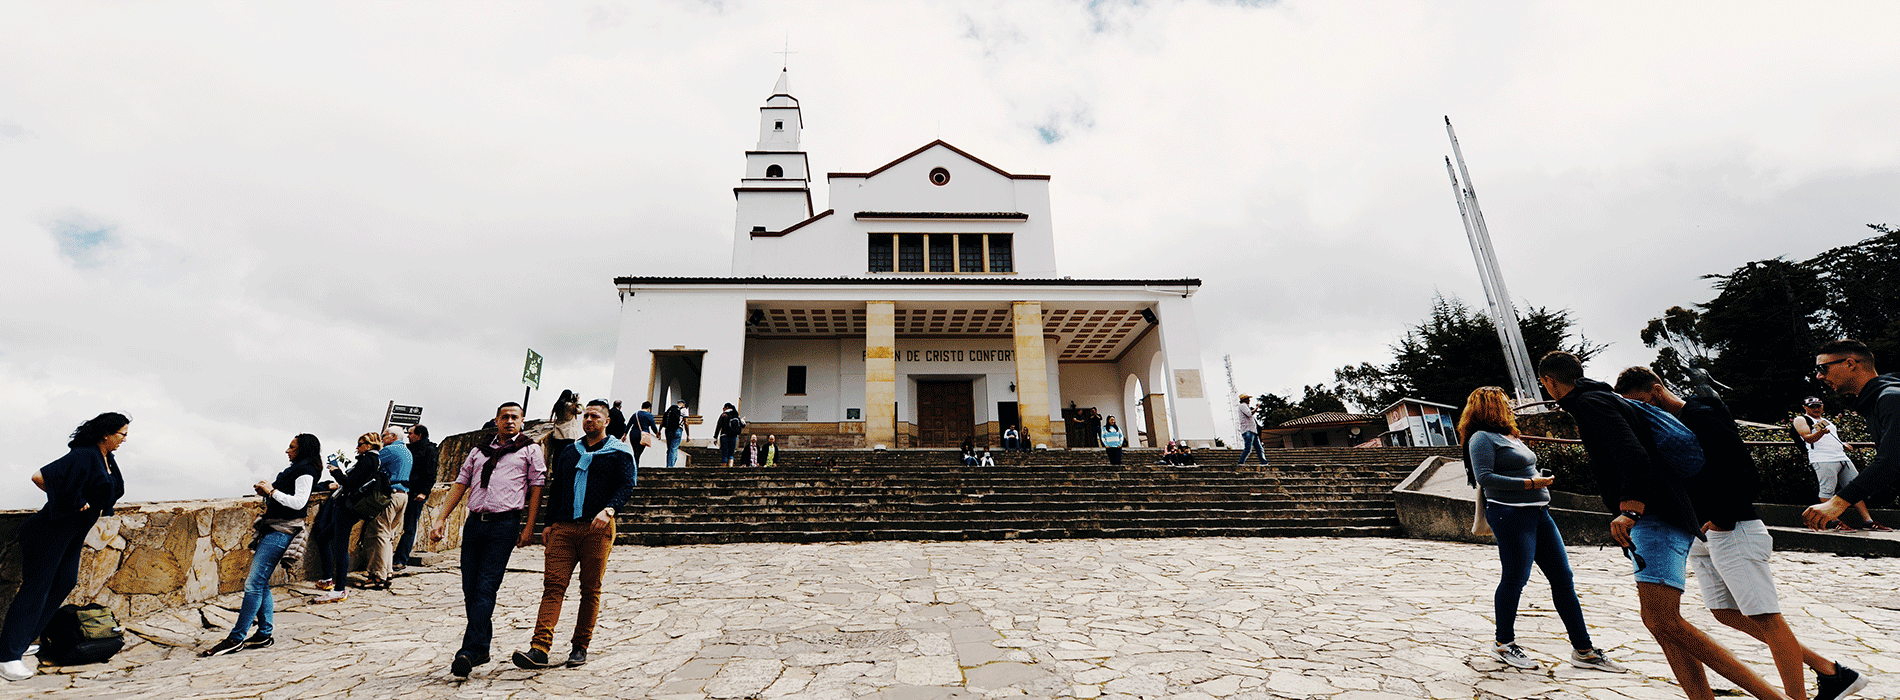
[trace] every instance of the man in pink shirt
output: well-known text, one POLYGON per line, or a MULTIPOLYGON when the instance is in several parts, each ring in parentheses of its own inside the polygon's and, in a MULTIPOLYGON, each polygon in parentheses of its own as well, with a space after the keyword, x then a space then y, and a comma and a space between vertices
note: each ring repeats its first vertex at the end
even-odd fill
POLYGON ((472 449, 461 465, 440 518, 434 522, 429 534, 434 541, 445 537, 448 515, 467 497, 468 514, 462 535, 461 570, 467 625, 462 645, 455 655, 451 670, 456 677, 467 677, 474 666, 489 662, 493 631, 492 618, 497 593, 514 547, 530 545, 546 474, 543 454, 535 442, 522 434, 524 414, 521 405, 510 401, 497 408, 495 438, 472 449))

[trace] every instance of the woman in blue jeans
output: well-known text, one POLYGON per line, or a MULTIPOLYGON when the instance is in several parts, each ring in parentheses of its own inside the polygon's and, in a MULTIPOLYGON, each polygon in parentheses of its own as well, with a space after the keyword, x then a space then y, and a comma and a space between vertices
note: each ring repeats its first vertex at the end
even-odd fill
POLYGON ((299 434, 293 438, 285 452, 291 464, 270 481, 261 481, 254 485, 255 492, 264 499, 263 512, 254 525, 257 535, 253 543, 254 554, 245 584, 243 601, 235 624, 229 636, 199 654, 204 657, 223 655, 243 649, 268 647, 274 644, 273 603, 270 580, 292 540, 303 530, 310 497, 322 471, 319 462, 321 447, 317 438, 309 434, 299 434), (257 630, 255 634, 246 637, 254 622, 257 630))
POLYGON ((1470 394, 1459 421, 1459 430, 1467 452, 1468 480, 1482 490, 1486 519, 1495 535, 1502 565, 1501 579, 1494 594, 1495 642, 1490 655, 1513 667, 1531 669, 1540 667, 1515 641, 1515 612, 1534 563, 1552 585, 1553 603, 1565 627, 1573 650, 1569 660, 1574 666, 1614 672, 1625 670, 1591 644, 1562 538, 1549 512, 1551 478, 1536 469, 1536 455, 1520 440, 1510 400, 1500 387, 1480 387, 1470 394))

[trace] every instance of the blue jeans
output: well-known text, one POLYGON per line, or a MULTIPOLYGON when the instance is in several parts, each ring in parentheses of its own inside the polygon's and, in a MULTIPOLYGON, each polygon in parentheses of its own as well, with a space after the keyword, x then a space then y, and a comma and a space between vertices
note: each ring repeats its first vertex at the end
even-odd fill
POLYGON ((406 498, 410 498, 405 507, 404 522, 404 532, 398 543, 394 553, 393 564, 406 566, 410 564, 414 546, 417 537, 418 527, 420 517, 427 508, 427 500, 413 500, 413 494, 401 494, 406 498))
POLYGON ((1250 453, 1258 453, 1260 463, 1264 466, 1268 463, 1263 446, 1256 431, 1246 431, 1241 434, 1243 443, 1241 455, 1237 465, 1244 465, 1250 453))
POLYGON ((479 520, 476 513, 470 513, 463 530, 461 561, 462 586, 467 622, 464 638, 459 654, 465 654, 477 659, 487 659, 493 636, 492 616, 496 603, 496 596, 520 531, 520 516, 504 520, 488 521, 479 520))
POLYGON ((1591 649, 1592 645, 1585 623, 1562 538, 1546 506, 1508 506, 1487 502, 1485 515, 1496 536, 1502 572, 1494 597, 1497 643, 1506 644, 1515 641, 1514 621, 1522 591, 1529 579, 1533 563, 1542 570, 1552 589, 1553 605, 1564 625, 1573 649, 1591 649))
POLYGON ((50 518, 37 513, 27 519, 19 531, 18 546, 22 562, 22 577, 19 589, 9 606, 4 627, 0 632, 0 657, 0 661, 18 661, 28 646, 41 636, 52 617, 77 584, 80 555, 86 536, 97 517, 50 518))
POLYGON ((733 461, 738 439, 736 435, 725 435, 720 438, 721 459, 722 463, 729 463, 733 461))
POLYGON ((244 595, 234 628, 228 638, 232 640, 242 641, 255 620, 258 633, 268 637, 274 633, 273 602, 270 580, 292 538, 289 534, 273 530, 260 535, 256 542, 250 570, 244 585, 244 595))
POLYGON ((682 431, 676 429, 668 432, 667 443, 667 454, 666 467, 674 467, 678 464, 680 447, 683 438, 682 431))

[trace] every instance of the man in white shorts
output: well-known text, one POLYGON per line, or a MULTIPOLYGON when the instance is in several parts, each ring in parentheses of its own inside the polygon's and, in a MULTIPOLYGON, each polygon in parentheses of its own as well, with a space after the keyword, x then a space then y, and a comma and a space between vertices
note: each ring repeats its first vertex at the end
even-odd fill
MULTIPOLYGON (((1819 397, 1808 397, 1803 402, 1804 415, 1797 415, 1792 421, 1793 428, 1806 444, 1809 461, 1817 476, 1819 501, 1826 502, 1833 498, 1841 487, 1854 481, 1860 474, 1846 453, 1846 446, 1837 433, 1836 426, 1824 416, 1824 403, 1819 397)), ((1866 530, 1889 531, 1887 527, 1873 520, 1864 501, 1856 504, 1866 530)), ((1854 531, 1841 520, 1835 520, 1828 527, 1838 531, 1854 531)))
POLYGON ((1769 564, 1773 547, 1772 536, 1752 505, 1759 488, 1759 472, 1724 403, 1717 397, 1678 398, 1648 367, 1631 367, 1620 375, 1614 390, 1626 398, 1647 403, 1674 414, 1696 436, 1704 451, 1706 465, 1689 483, 1707 543, 1698 540, 1689 547, 1688 562, 1700 587, 1704 603, 1718 621, 1767 643, 1788 697, 1799 700, 1807 697, 1804 667, 1812 667, 1817 675, 1816 700, 1836 700, 1864 689, 1869 679, 1802 646, 1782 614, 1769 564))

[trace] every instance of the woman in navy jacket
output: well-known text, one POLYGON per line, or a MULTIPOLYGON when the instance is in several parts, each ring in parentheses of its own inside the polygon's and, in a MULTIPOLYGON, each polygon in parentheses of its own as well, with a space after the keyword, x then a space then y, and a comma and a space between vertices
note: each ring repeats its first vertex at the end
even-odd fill
POLYGON ((68 454, 35 471, 31 481, 47 494, 47 504, 23 524, 18 536, 23 565, 21 585, 9 608, 4 627, 0 632, 0 676, 12 681, 31 677, 36 669, 21 660, 76 585, 81 551, 86 535, 101 515, 113 515, 115 503, 124 495, 124 479, 112 454, 126 440, 130 419, 120 413, 103 413, 79 426, 70 437, 68 454))

